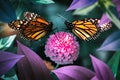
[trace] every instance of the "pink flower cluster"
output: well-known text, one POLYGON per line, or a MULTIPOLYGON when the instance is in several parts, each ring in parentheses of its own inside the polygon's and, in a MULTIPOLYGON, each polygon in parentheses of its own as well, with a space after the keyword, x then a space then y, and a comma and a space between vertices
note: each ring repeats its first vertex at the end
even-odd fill
POLYGON ((77 58, 79 53, 79 45, 77 41, 76 43, 76 39, 75 36, 72 35, 72 34, 65 32, 57 32, 57 33, 52 35, 49 37, 47 42, 45 46, 45 53, 48 58, 49 56, 52 61, 55 61, 55 63, 60 64, 69 64, 73 63, 73 60, 74 62, 77 58))

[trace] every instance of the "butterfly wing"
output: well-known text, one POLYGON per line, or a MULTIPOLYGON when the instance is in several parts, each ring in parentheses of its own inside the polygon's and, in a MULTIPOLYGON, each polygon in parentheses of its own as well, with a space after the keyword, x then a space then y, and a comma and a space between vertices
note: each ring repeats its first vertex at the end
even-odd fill
POLYGON ((28 12, 27 11, 25 15, 24 13, 24 15, 26 19, 24 20, 17 20, 10 23, 8 25, 12 28, 16 30, 18 30, 18 31, 23 37, 24 38, 28 40, 37 40, 44 36, 45 36, 46 33, 52 30, 52 23, 50 23, 38 15, 34 13, 28 12))
POLYGON ((36 21, 30 21, 24 29, 22 29, 20 33, 24 35, 23 36, 27 39, 33 40, 37 40, 44 36, 45 36, 45 35, 47 32, 46 28, 49 28, 47 27, 48 25, 43 24, 36 21))
POLYGON ((77 36, 83 40, 95 39, 96 37, 99 33, 99 28, 97 27, 98 23, 98 20, 96 19, 86 19, 88 20, 84 19, 86 20, 79 20, 73 21, 71 24, 73 25, 66 25, 69 26, 74 26, 72 28, 70 27, 68 27, 72 29, 72 31, 76 36, 77 36))
POLYGON ((8 24, 9 27, 13 29, 18 31, 18 33, 22 38, 27 39, 24 35, 24 34, 21 33, 26 29, 24 28, 28 27, 26 26, 28 23, 28 21, 26 20, 17 20, 13 21, 9 23, 8 24))
POLYGON ((49 24, 48 21, 43 18, 39 15, 31 12, 25 12, 24 15, 25 19, 29 21, 32 20, 33 21, 37 21, 41 23, 43 23, 47 25, 49 24))
POLYGON ((29 22, 26 20, 17 20, 13 21, 9 23, 8 24, 9 27, 15 30, 19 30, 18 31, 22 29, 24 26, 25 28, 25 25, 29 22))
POLYGON ((38 15, 39 14, 37 14, 30 12, 25 12, 24 15, 25 19, 29 21, 31 20, 35 20, 38 15))
POLYGON ((110 21, 109 23, 105 23, 101 25, 99 25, 100 27, 100 32, 106 31, 107 30, 111 28, 112 27, 112 23, 110 21))

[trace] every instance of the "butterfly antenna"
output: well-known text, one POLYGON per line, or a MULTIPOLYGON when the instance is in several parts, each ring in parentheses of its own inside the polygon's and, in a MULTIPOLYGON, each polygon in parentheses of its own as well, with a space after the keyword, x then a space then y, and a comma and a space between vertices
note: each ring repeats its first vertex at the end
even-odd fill
POLYGON ((63 18, 66 22, 67 20, 67 19, 61 15, 60 14, 56 14, 59 15, 57 16, 63 18))

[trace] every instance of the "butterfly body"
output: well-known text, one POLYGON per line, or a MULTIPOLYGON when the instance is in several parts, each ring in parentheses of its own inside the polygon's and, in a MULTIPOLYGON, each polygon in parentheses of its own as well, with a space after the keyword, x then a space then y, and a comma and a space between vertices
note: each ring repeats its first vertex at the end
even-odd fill
POLYGON ((102 32, 109 29, 111 27, 110 23, 107 23, 101 26, 99 24, 100 20, 96 19, 84 19, 82 20, 76 20, 72 22, 65 21, 65 24, 69 30, 73 32, 76 36, 83 40, 87 40, 96 39, 97 35, 98 37, 101 31, 102 32))
POLYGON ((47 34, 48 32, 52 31, 52 26, 53 26, 52 22, 49 22, 44 19, 37 14, 29 12, 26 12, 24 15, 25 19, 23 20, 19 20, 13 21, 8 24, 12 29, 17 30, 20 34, 21 36, 22 34, 22 37, 28 40, 37 40, 41 38, 47 34))

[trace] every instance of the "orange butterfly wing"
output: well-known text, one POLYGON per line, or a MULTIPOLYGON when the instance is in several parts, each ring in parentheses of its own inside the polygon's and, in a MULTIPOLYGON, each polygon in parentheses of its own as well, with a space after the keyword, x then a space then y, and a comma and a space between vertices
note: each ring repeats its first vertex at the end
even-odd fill
POLYGON ((19 30, 17 31, 21 34, 19 35, 22 35, 23 38, 30 40, 37 40, 44 36, 50 31, 52 30, 52 23, 49 23, 49 22, 38 15, 34 13, 28 12, 27 12, 24 14, 25 20, 17 20, 10 23, 8 25, 12 28, 16 30, 19 30))
POLYGON ((25 37, 25 38, 30 39, 37 40, 44 36, 45 36, 48 31, 47 32, 48 25, 41 23, 37 21, 31 21, 26 25, 28 26, 24 28, 21 32, 25 37))
POLYGON ((96 38, 96 36, 99 32, 99 30, 96 23, 95 25, 93 22, 85 20, 77 20, 79 21, 75 21, 71 23, 75 26, 74 27, 72 30, 73 34, 74 33, 80 38, 84 40, 87 40, 96 38))
POLYGON ((84 19, 86 20, 77 20, 72 22, 72 23, 65 21, 65 23, 68 28, 69 29, 77 36, 83 40, 86 40, 95 39, 98 34, 99 34, 100 30, 98 27, 98 20, 97 19, 93 20, 95 19, 86 19, 88 20, 84 19))

